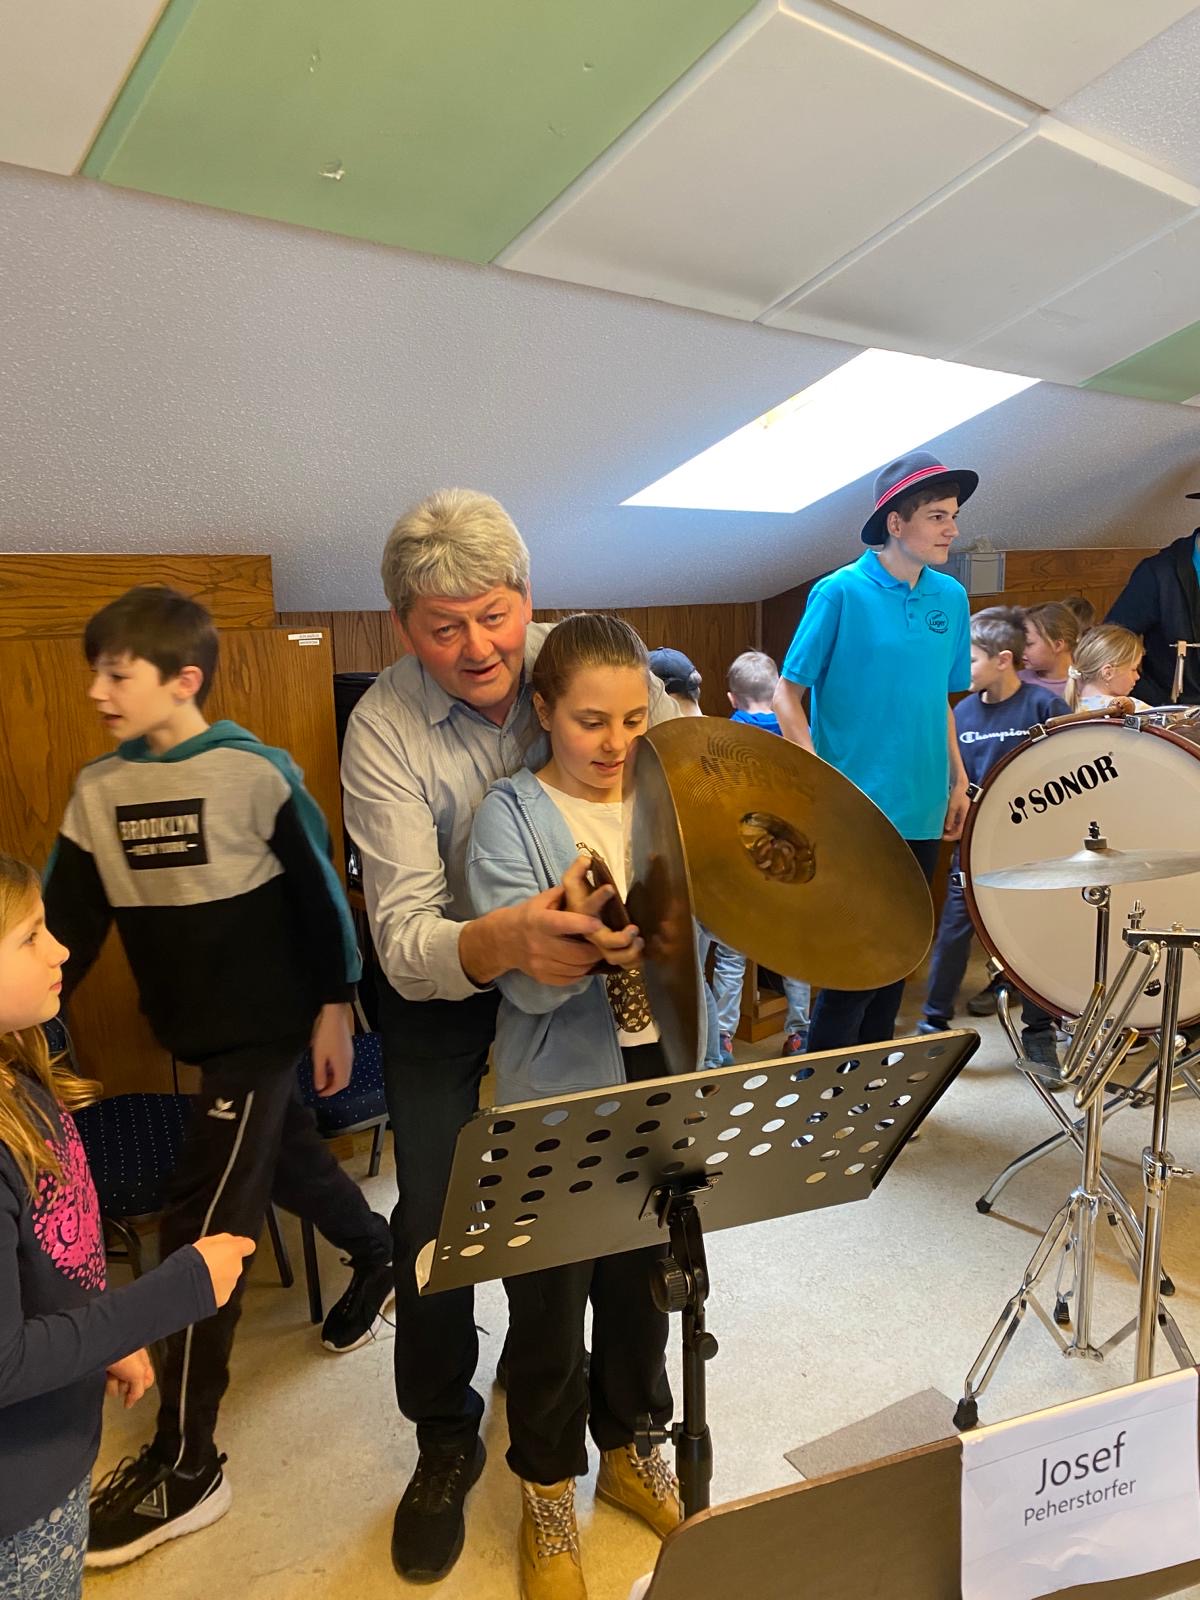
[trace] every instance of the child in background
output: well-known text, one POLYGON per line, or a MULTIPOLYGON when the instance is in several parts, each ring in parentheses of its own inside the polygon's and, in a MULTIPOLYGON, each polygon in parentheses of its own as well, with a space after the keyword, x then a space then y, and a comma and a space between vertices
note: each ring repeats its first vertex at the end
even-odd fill
POLYGON ((0 1594, 22 1600, 75 1600, 80 1594, 88 1528, 88 1482, 97 1451, 105 1391, 132 1406, 155 1380, 145 1346, 209 1316, 229 1299, 253 1242, 228 1235, 202 1238, 127 1286, 106 1292, 104 1247, 98 1203, 71 1112, 99 1097, 100 1089, 50 1058, 41 1026, 58 1013, 62 966, 69 953, 46 928, 37 878, 31 867, 0 853, 0 1594))
MULTIPOLYGON (((780 674, 773 659, 761 651, 747 651, 738 656, 729 667, 727 678, 728 699, 733 709, 730 721, 761 727, 766 731, 780 735, 780 726, 771 705, 780 674)), ((713 994, 716 1002, 722 1064, 732 1064, 732 1039, 738 1020, 747 957, 715 941, 713 994)), ((807 1048, 811 991, 808 982, 781 974, 787 1007, 783 1056, 802 1054, 807 1048)))
MULTIPOLYGON (((367 1342, 393 1289, 391 1230, 340 1166, 300 1096, 297 1067, 308 1046, 317 1093, 327 1095, 346 1086, 353 1062, 349 1004, 360 967, 349 908, 331 863, 328 828, 291 758, 228 720, 209 725, 201 712, 218 659, 218 637, 206 608, 174 590, 146 585, 132 590, 97 613, 86 626, 83 650, 95 676, 88 694, 118 748, 81 769, 45 876, 47 918, 73 948, 64 975, 67 999, 99 955, 111 922, 115 921, 150 1025, 163 1048, 202 1071, 160 1226, 161 1259, 215 1227, 258 1238, 270 1199, 308 1220, 347 1256, 354 1270, 350 1286, 330 1311, 321 1334, 327 1349, 344 1352, 367 1342)), ((231 1501, 214 1437, 242 1297, 236 1292, 221 1313, 165 1344, 156 1439, 118 1471, 92 1503, 87 1566, 119 1565, 212 1520, 208 1508, 231 1501)))
POLYGON ((1064 598, 1062 602, 1072 613, 1076 618, 1080 640, 1096 622, 1096 611, 1094 605, 1084 597, 1079 595, 1072 595, 1064 598))
POLYGON ((1103 624, 1091 629, 1080 642, 1069 675, 1066 698, 1071 711, 1088 710, 1142 711, 1150 709, 1144 701, 1132 698, 1132 691, 1140 676, 1144 645, 1140 636, 1117 624, 1103 624))
MULTIPOLYGON (((972 785, 981 785, 997 761, 1027 737, 1030 727, 1067 712, 1066 703, 1042 683, 1023 683, 1019 674, 1025 639, 1024 617, 1018 608, 990 607, 975 614, 971 620, 971 693, 957 704, 953 713, 963 762, 972 785)), ((918 1032, 934 1034, 949 1027, 969 956, 973 929, 958 871, 960 861, 956 849, 931 961, 927 996, 918 1032)), ((1023 1042, 1027 1059, 1053 1069, 1059 1065, 1052 1017, 1026 999, 1023 1010, 1023 1042)))
MULTIPOLYGON (((575 1478, 587 1471, 586 1433, 589 1427, 601 1454, 597 1495, 637 1514, 664 1538, 682 1516, 674 1476, 656 1448, 643 1459, 633 1443, 645 1416, 661 1426, 672 1412, 665 1363, 667 1320, 651 1300, 651 1276, 660 1246, 506 1279, 509 1311, 507 1382, 508 1464, 520 1481, 523 1512, 517 1544, 522 1600, 586 1600, 574 1507, 575 1478), (585 1368, 584 1319, 589 1299, 593 1310, 590 1369, 585 1368)), ((612 890, 586 891, 584 854, 602 856, 622 897, 629 879, 622 797, 623 768, 647 722, 649 685, 647 654, 635 631, 617 617, 577 614, 550 631, 531 673, 535 711, 550 740, 551 758, 536 774, 525 769, 492 785, 475 815, 468 859, 468 885, 476 914, 519 903, 563 881, 569 909, 595 914, 612 890)), ((497 1104, 664 1076, 667 1070, 638 965, 642 946, 633 929, 625 952, 607 957, 617 971, 587 976, 571 987, 550 987, 514 970, 497 978, 501 999, 493 1057, 497 1104)))
POLYGON ((1075 648, 1080 638, 1080 627, 1074 610, 1064 602, 1046 602, 1024 610, 1025 666, 1018 675, 1022 683, 1038 685, 1065 699, 1069 672, 1075 648))
POLYGON ((699 716, 704 714, 699 704, 702 685, 702 676, 691 660, 681 651, 670 647, 660 647, 648 653, 649 669, 658 678, 682 715, 699 716))

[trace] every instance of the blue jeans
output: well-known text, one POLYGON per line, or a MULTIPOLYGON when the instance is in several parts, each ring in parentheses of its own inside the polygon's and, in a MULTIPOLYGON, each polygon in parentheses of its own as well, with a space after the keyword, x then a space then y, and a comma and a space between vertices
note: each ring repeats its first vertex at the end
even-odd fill
MULTIPOLYGON (((974 931, 962 886, 956 879, 960 861, 955 853, 945 901, 934 944, 923 1016, 925 1021, 940 1028, 950 1028, 957 996, 967 968, 974 931)), ((1053 1028, 1053 1018, 1029 999, 1023 999, 1022 1013, 1025 1030, 1032 1032, 1045 1032, 1053 1028)))
MULTIPOLYGON (((747 958, 736 950, 715 941, 713 986, 720 1033, 733 1035, 740 1016, 741 999, 747 958)), ((782 981, 788 1008, 785 1029, 786 1034, 804 1033, 808 1030, 811 993, 809 984, 799 979, 783 977, 782 981)))
POLYGON ((705 976, 708 949, 714 942, 712 937, 704 927, 696 922, 698 965, 706 1013, 706 1036, 704 1042, 702 1066, 707 1070, 721 1066, 718 1016, 713 991, 705 976))
POLYGON ((90 1478, 85 1478, 63 1503, 31 1526, 0 1540, 0 1600, 78 1600, 82 1593, 82 1582, 88 1535, 88 1509, 90 1478))

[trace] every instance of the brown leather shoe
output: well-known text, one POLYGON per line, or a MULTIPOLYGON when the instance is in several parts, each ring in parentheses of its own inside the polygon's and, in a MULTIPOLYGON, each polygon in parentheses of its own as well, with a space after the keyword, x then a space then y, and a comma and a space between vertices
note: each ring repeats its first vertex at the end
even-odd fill
POLYGON ((574 1502, 575 1479, 570 1478, 554 1485, 544 1486, 521 1480, 523 1511, 518 1537, 520 1592, 522 1600, 588 1600, 581 1565, 574 1502))
POLYGON ((676 1477, 656 1446, 648 1457, 640 1457, 634 1445, 630 1444, 601 1453, 596 1492, 597 1498, 636 1514, 663 1539, 682 1521, 682 1510, 676 1477))

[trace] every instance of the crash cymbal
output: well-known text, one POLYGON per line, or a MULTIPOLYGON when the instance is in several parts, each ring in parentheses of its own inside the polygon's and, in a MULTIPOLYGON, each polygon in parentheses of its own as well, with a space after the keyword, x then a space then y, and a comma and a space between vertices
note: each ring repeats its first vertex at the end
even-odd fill
POLYGON ((697 917, 717 939, 775 971, 825 987, 861 989, 878 987, 907 976, 929 949, 933 931, 933 906, 920 866, 888 819, 857 787, 818 757, 766 730, 713 718, 675 718, 652 727, 644 738, 657 752, 673 797, 687 853, 697 917))
POLYGON ((644 979, 652 1013, 659 1029, 662 1049, 671 1073, 690 1073, 698 1070, 707 1024, 703 1006, 689 871, 675 805, 657 752, 640 739, 624 771, 624 797, 631 800, 631 883, 624 903, 645 942, 644 979))
POLYGON ((1105 846, 1085 847, 1069 856, 1029 862, 980 874, 973 879, 975 884, 992 888, 1028 890, 1089 887, 1153 881, 1200 872, 1200 853, 1169 849, 1138 851, 1119 850, 1105 846))

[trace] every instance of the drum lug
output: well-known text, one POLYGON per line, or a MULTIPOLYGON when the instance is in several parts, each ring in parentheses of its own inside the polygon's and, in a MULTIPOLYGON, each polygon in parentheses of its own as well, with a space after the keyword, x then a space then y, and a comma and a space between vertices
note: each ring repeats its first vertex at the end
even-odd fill
POLYGON ((966 793, 968 802, 972 803, 976 802, 983 791, 982 786, 974 784, 969 784, 966 793))

